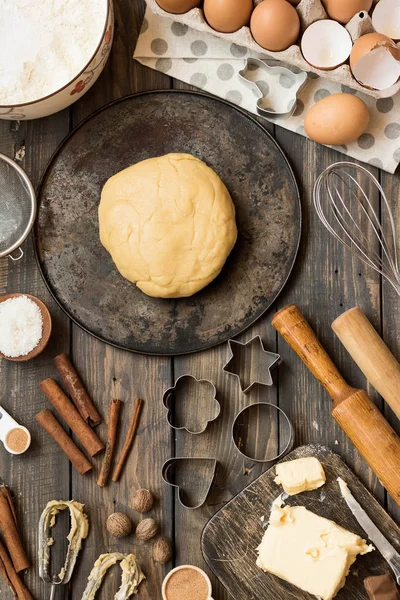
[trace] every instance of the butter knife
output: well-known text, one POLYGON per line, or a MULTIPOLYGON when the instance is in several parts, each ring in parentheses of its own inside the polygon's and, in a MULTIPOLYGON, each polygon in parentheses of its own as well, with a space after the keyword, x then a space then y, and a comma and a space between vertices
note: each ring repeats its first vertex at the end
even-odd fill
POLYGON ((342 478, 338 478, 341 493, 348 506, 356 519, 367 535, 382 555, 392 569, 398 585, 400 585, 400 555, 379 530, 358 502, 351 493, 347 485, 342 478))

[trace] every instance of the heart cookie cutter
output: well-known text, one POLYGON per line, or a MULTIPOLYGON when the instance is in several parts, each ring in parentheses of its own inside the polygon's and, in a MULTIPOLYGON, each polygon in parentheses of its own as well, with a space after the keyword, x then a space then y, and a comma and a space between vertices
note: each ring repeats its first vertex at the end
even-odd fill
POLYGON ((165 483, 174 488, 177 489, 177 493, 180 504, 185 508, 192 510, 198 509, 205 504, 216 476, 217 466, 218 462, 215 458, 203 457, 175 457, 165 462, 162 468, 162 477, 165 483), (203 467, 211 471, 211 476, 208 485, 204 486, 203 467), (184 465, 190 465, 194 467, 189 474, 179 471, 184 465), (189 482, 189 477, 193 474, 193 478, 189 482), (187 492, 188 488, 190 488, 190 492, 187 492), (194 490, 198 494, 193 494, 194 490))
POLYGON ((184 374, 178 378, 173 386, 166 390, 163 396, 163 403, 167 411, 167 420, 170 427, 176 430, 186 430, 188 433, 196 435, 203 433, 206 429, 209 423, 217 419, 220 414, 221 407, 216 397, 217 394, 215 386, 211 381, 204 379, 198 379, 193 376, 188 374, 184 374), (189 403, 192 403, 193 410, 188 410, 189 403))
POLYGON ((238 378, 241 390, 245 395, 255 384, 273 386, 271 370, 280 360, 280 355, 266 350, 260 336, 258 335, 246 343, 242 343, 235 340, 228 340, 228 344, 230 352, 230 357, 227 363, 223 367, 223 372, 233 375, 238 378), (250 353, 252 360, 247 362, 246 358, 247 353, 250 353), (250 373, 246 367, 248 363, 250 366, 250 373))
POLYGON ((257 98, 256 109, 258 115, 269 120, 273 119, 286 118, 292 116, 296 108, 299 94, 306 84, 308 78, 307 73, 303 72, 296 73, 290 69, 282 66, 278 63, 271 65, 270 63, 260 59, 251 57, 247 59, 245 67, 239 73, 239 77, 244 84, 251 89, 257 98), (280 93, 280 90, 285 90, 284 94, 280 93))

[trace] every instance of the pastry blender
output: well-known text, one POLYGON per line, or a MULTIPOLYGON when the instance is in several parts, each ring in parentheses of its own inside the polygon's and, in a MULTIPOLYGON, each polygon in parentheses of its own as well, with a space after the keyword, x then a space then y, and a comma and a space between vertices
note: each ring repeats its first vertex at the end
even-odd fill
POLYGON ((39 576, 43 581, 52 585, 50 597, 50 600, 54 600, 57 586, 66 584, 70 581, 77 558, 82 545, 82 541, 87 537, 89 528, 88 518, 83 511, 84 505, 74 501, 51 501, 46 506, 42 513, 39 523, 39 576), (54 539, 50 536, 50 531, 55 524, 57 514, 66 509, 70 511, 71 527, 70 532, 67 538, 69 543, 65 560, 64 565, 58 574, 51 574, 50 569, 50 548, 54 543, 54 539))

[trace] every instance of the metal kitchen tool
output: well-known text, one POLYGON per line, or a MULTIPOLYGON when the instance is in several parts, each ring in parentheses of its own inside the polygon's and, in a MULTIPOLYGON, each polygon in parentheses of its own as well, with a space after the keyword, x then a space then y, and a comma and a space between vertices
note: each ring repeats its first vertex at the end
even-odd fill
POLYGON ((315 182, 313 194, 314 204, 318 215, 324 225, 333 236, 363 262, 379 273, 392 285, 396 292, 400 295, 400 273, 397 252, 398 237, 396 233, 393 215, 387 198, 377 179, 365 168, 357 164, 349 162, 337 162, 323 171, 315 182), (375 209, 372 201, 366 191, 371 184, 379 193, 382 200, 380 209, 375 209), (383 229, 382 222, 386 225, 387 231, 383 229))
POLYGON ((247 393, 255 384, 266 385, 273 385, 271 370, 280 360, 280 355, 272 352, 266 351, 260 336, 258 334, 248 342, 242 343, 232 339, 228 340, 230 355, 228 362, 223 367, 223 371, 238 378, 242 393, 247 393))
POLYGON ((368 380, 386 401, 400 420, 400 364, 368 319, 359 307, 355 307, 341 314, 332 324, 333 330, 368 380))
POLYGON ((77 558, 82 545, 82 541, 87 537, 89 528, 88 518, 83 511, 83 505, 77 502, 71 501, 51 501, 46 506, 41 515, 39 523, 39 577, 45 582, 51 584, 51 589, 50 600, 54 600, 57 586, 66 584, 70 581, 77 558), (69 540, 68 548, 64 564, 59 574, 50 574, 50 550, 55 541, 50 534, 50 530, 55 524, 55 520, 58 513, 67 509, 69 510, 71 519, 71 529, 67 539, 69 540))
POLYGON ((19 260, 24 255, 21 246, 31 230, 36 216, 36 195, 32 184, 23 169, 13 160, 4 154, 0 154, 0 259, 7 256, 13 260, 19 260), (12 254, 18 249, 18 255, 12 254))
POLYGON ((240 411, 235 418, 232 428, 232 439, 238 451, 247 459, 258 463, 272 462, 276 461, 284 456, 292 448, 294 440, 294 432, 292 424, 286 413, 278 406, 265 402, 260 402, 249 405, 240 411), (257 418, 255 427, 253 429, 250 419, 251 413, 256 413, 257 418), (263 427, 263 418, 262 411, 267 411, 266 423, 266 427, 263 427), (262 459, 258 447, 261 440, 261 445, 262 459), (279 446, 283 446, 283 450, 279 451, 279 446), (250 433, 254 433, 253 438, 250 433))
POLYGON ((162 477, 164 482, 178 490, 178 499, 182 506, 192 510, 197 509, 204 505, 208 496, 215 478, 217 467, 217 460, 213 458, 203 457, 175 457, 165 462, 162 468, 162 477), (208 474, 208 482, 204 483, 208 474), (184 468, 189 466, 189 470, 184 468))
POLYGON ((338 477, 338 481, 342 495, 348 506, 356 519, 367 535, 369 540, 371 540, 387 562, 391 568, 395 576, 398 585, 400 582, 400 555, 397 551, 384 536, 351 493, 347 483, 342 479, 338 477))
POLYGON ((298 95, 305 85, 307 81, 307 73, 303 72, 296 73, 289 69, 282 66, 278 63, 272 65, 263 60, 255 58, 248 58, 244 69, 239 72, 239 78, 251 89, 257 98, 256 109, 259 116, 269 119, 289 118, 294 112, 297 105, 298 95))
POLYGON ((218 418, 221 408, 216 396, 216 389, 214 385, 211 381, 203 379, 197 379, 189 374, 184 374, 177 379, 174 386, 165 391, 163 398, 163 403, 167 411, 167 419, 168 423, 173 429, 178 430, 184 429, 189 433, 197 435, 205 431, 209 423, 218 418))
POLYGON ((372 469, 397 504, 400 506, 400 439, 376 406, 364 390, 354 388, 347 384, 328 355, 298 307, 294 305, 288 305, 277 312, 272 320, 272 325, 282 336, 297 354, 317 379, 327 390, 333 401, 332 415, 372 469))
POLYGON ((27 428, 18 424, 9 414, 5 409, 0 406, 0 441, 3 442, 5 449, 11 454, 18 455, 24 453, 29 447, 31 443, 31 435, 27 428), (28 437, 26 444, 23 450, 18 452, 14 451, 9 445, 7 439, 10 433, 19 430, 25 432, 28 437))
POLYGON ((63 141, 46 170, 38 194, 38 215, 34 229, 36 254, 41 272, 52 295, 71 319, 97 338, 126 350, 158 355, 173 355, 199 351, 226 342, 254 323, 274 301, 287 281, 297 253, 301 230, 301 206, 296 182, 286 158, 274 140, 260 123, 239 108, 206 94, 176 90, 141 93, 115 101, 87 118, 63 141), (101 189, 108 178, 126 167, 149 157, 163 155, 169 152, 181 152, 195 155, 216 171, 229 190, 235 205, 238 239, 221 273, 211 284, 190 298, 162 299, 149 297, 121 276, 99 239, 97 211, 101 189))

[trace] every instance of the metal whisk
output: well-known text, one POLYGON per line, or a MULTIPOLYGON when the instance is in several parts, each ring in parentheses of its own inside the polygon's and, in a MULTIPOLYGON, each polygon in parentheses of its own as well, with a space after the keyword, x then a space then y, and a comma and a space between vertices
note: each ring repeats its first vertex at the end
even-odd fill
POLYGON ((397 247, 398 242, 393 215, 385 193, 377 180, 366 168, 351 162, 336 162, 323 171, 316 181, 313 192, 314 204, 318 215, 324 225, 333 236, 352 252, 352 254, 379 273, 392 285, 400 297, 400 277, 397 247), (374 208, 373 204, 366 191, 371 183, 376 187, 382 199, 381 208, 374 208))

